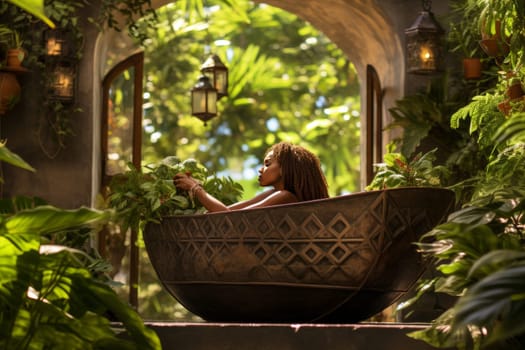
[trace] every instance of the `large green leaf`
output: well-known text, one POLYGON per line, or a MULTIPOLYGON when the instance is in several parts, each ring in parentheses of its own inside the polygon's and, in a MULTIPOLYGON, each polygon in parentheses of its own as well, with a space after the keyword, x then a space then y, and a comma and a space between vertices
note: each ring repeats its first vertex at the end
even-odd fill
POLYGON ((49 27, 54 28, 55 26, 53 22, 46 15, 44 11, 44 0, 7 0, 16 5, 40 19, 48 25, 49 27))
POLYGON ((455 307, 456 311, 456 316, 454 322, 454 328, 459 329, 472 325, 480 327, 487 327, 489 342, 500 341, 525 332, 525 324, 522 322, 525 303, 525 263, 523 262, 516 265, 507 267, 488 276, 470 288, 463 298, 460 299, 455 307), (504 326, 500 325, 503 319, 504 326))
POLYGON ((40 243, 38 237, 22 235, 13 236, 9 235, 4 236, 0 235, 0 348, 4 348, 1 339, 9 339, 12 335, 15 320, 26 298, 28 289, 39 261, 38 247, 40 243))
POLYGON ((42 206, 34 209, 26 210, 20 212, 6 219, 5 228, 9 234, 19 234, 30 233, 37 234, 50 233, 69 228, 83 225, 99 223, 110 218, 110 211, 100 211, 92 209, 84 208, 69 210, 60 209, 52 206, 42 206))
POLYGON ((9 150, 5 145, 5 143, 0 143, 0 161, 3 161, 15 166, 28 170, 33 171, 35 171, 35 169, 21 158, 21 157, 14 153, 9 150))

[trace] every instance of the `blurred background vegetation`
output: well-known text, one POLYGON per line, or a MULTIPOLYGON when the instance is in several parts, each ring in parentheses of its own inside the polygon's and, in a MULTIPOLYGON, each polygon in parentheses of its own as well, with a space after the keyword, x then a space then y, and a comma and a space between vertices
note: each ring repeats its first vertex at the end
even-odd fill
MULTIPOLYGON (((257 174, 265 151, 274 143, 285 140, 307 147, 319 156, 328 181, 331 196, 360 190, 360 107, 359 82, 354 66, 343 53, 320 32, 306 22, 294 15, 273 7, 244 0, 239 0, 233 5, 226 1, 211 1, 177 1, 156 10, 157 24, 153 29, 145 19, 140 30, 147 32, 147 39, 141 43, 145 54, 143 124, 143 164, 151 164, 167 156, 175 155, 181 159, 193 158, 206 165, 210 172, 231 177, 244 186, 244 198, 250 198, 258 191, 257 174), (229 95, 218 102, 219 115, 206 124, 191 115, 190 91, 200 75, 200 66, 210 53, 217 54, 229 69, 229 95)), ((139 312, 145 319, 194 321, 199 319, 190 314, 167 293, 159 283, 142 246, 139 294, 139 312)), ((126 257, 121 271, 126 271, 129 265, 126 257)), ((119 291, 126 297, 127 287, 119 291)))

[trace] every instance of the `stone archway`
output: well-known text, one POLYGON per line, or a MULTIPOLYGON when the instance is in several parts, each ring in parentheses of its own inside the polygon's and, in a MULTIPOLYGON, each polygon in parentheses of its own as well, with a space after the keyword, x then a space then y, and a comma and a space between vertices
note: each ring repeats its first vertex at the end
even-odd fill
MULTIPOLYGON (((379 73, 383 86, 394 87, 394 92, 400 95, 404 82, 404 54, 401 42, 393 25, 387 18, 375 0, 350 1, 346 0, 305 0, 301 1, 291 0, 255 0, 259 3, 264 3, 280 8, 296 15, 308 22, 321 31, 344 52, 355 65, 361 81, 365 83, 366 69, 367 64, 373 65, 379 73)), ((363 96, 365 90, 364 83, 361 90, 363 96)))

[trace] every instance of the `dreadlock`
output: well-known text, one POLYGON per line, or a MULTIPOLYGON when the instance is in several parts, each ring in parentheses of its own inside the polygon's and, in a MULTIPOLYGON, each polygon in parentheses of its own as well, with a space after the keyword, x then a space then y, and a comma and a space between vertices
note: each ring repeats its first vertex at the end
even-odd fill
POLYGON ((305 201, 329 197, 327 182, 321 167, 319 158, 311 152, 304 148, 287 142, 281 142, 272 146, 268 151, 273 151, 275 159, 279 162, 283 179, 285 189, 296 195, 299 201, 305 201))

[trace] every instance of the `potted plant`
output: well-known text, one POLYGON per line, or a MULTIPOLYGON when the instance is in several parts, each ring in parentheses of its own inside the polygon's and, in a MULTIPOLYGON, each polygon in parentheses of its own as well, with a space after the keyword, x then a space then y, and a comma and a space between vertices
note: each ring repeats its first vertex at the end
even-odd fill
POLYGON ((481 10, 478 17, 478 22, 482 38, 480 44, 489 56, 494 57, 501 61, 510 53, 518 53, 523 46, 525 41, 522 34, 522 29, 525 25, 525 8, 522 2, 510 0, 500 0, 482 1, 478 0, 475 2, 480 5, 481 10))
POLYGON ((451 45, 450 52, 461 52, 463 61, 463 71, 465 79, 477 79, 481 77, 482 73, 482 50, 479 44, 481 37, 477 28, 477 18, 479 9, 477 5, 469 1, 461 0, 456 0, 451 2, 450 21, 450 29, 448 35, 448 43, 451 45))
POLYGON ((5 25, 0 25, 0 41, 4 46, 6 50, 6 66, 12 68, 20 68, 23 61, 26 55, 26 51, 22 47, 23 43, 20 34, 17 30, 10 28, 5 25))

